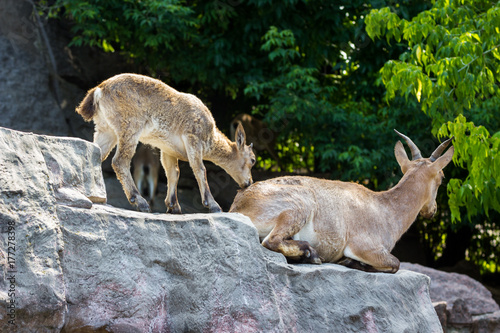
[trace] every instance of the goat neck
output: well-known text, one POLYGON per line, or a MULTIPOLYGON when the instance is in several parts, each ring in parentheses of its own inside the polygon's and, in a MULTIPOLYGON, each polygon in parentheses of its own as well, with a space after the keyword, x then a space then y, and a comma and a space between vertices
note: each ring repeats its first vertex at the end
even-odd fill
POLYGON ((423 167, 425 162, 421 162, 412 169, 408 171, 398 183, 392 188, 387 191, 379 193, 390 212, 386 215, 392 217, 394 223, 391 222, 390 233, 394 240, 394 245, 408 229, 416 219, 421 209, 428 200, 429 186, 431 185, 423 179, 423 175, 420 169, 423 167))
POLYGON ((206 159, 222 167, 224 167, 226 163, 225 162, 230 160, 235 155, 236 151, 236 144, 230 140, 222 133, 218 129, 214 129, 213 140, 208 146, 212 149, 206 152, 206 159))

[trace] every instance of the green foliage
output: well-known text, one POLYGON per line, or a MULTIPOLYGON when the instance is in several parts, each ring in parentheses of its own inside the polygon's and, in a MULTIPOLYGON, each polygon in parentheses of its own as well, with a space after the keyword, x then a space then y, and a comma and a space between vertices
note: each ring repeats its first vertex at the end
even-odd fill
MULTIPOLYGON (((283 148, 286 150, 300 141, 303 146, 315 147, 315 137, 306 136, 302 133, 312 133, 310 126, 315 124, 318 117, 323 114, 332 112, 332 105, 326 101, 326 97, 333 93, 334 86, 322 86, 316 76, 319 71, 315 68, 306 68, 295 62, 300 62, 301 55, 293 34, 290 30, 279 31, 273 25, 263 38, 264 42, 261 49, 267 52, 270 61, 276 64, 279 75, 268 81, 250 82, 244 91, 248 95, 260 100, 263 95, 267 98, 266 104, 259 105, 255 108, 254 113, 265 114, 265 119, 272 129, 286 134, 282 141, 289 141, 283 148)), ((311 154, 311 149, 307 149, 300 155, 302 160, 308 160, 307 156, 311 154)), ((313 165, 307 165, 307 169, 312 169, 313 165)))
MULTIPOLYGON (((423 111, 428 113, 433 120, 433 132, 443 135, 454 135, 456 151, 455 161, 470 172, 465 181, 454 179, 448 185, 453 220, 460 220, 459 207, 467 206, 469 217, 484 211, 487 215, 490 208, 500 212, 498 201, 499 189, 496 172, 495 157, 499 132, 490 139, 488 130, 481 126, 475 127, 473 123, 466 123, 462 113, 472 108, 477 108, 490 99, 500 101, 500 58, 498 50, 500 46, 500 5, 485 1, 470 1, 453 2, 445 1, 437 1, 429 11, 424 11, 409 21, 399 18, 387 8, 372 11, 366 21, 368 34, 373 38, 384 36, 394 38, 399 42, 403 39, 408 43, 409 50, 401 56, 399 61, 388 61, 381 71, 383 81, 387 89, 387 100, 392 99, 398 93, 407 97, 412 94, 421 103, 423 111), (455 121, 441 126, 445 121, 449 121, 457 116, 455 121)), ((493 122, 499 124, 498 115, 493 122)))
POLYGON ((103 1, 91 0, 87 1, 71 0, 57 0, 50 14, 55 15, 54 7, 63 11, 74 23, 72 30, 74 37, 69 46, 79 46, 86 45, 99 47, 108 52, 120 51, 128 58, 142 62, 154 69, 161 68, 164 64, 163 60, 155 54, 167 50, 174 50, 180 42, 194 38, 194 28, 196 24, 193 11, 185 5, 185 1, 179 0, 148 0, 144 1, 124 0, 113 0, 103 1))
POLYGON ((500 156, 499 152, 500 138, 500 131, 493 136, 491 136, 486 128, 482 126, 477 127, 471 122, 466 122, 465 116, 459 115, 454 122, 450 122, 443 124, 439 131, 439 136, 455 136, 454 144, 456 151, 454 158, 454 163, 468 170, 468 175, 465 180, 457 179, 452 179, 448 185, 449 202, 451 211, 452 220, 461 220, 460 207, 467 207, 467 214, 470 221, 472 216, 484 211, 487 216, 490 209, 500 212, 500 193, 499 189, 500 179, 500 156))
POLYGON ((393 98, 396 92, 406 95, 412 94, 421 102, 423 111, 428 112, 434 120, 435 130, 442 122, 446 121, 486 99, 500 97, 498 82, 500 78, 500 70, 498 65, 500 58, 499 48, 500 44, 500 5, 487 1, 443 1, 435 2, 432 9, 422 12, 410 21, 401 19, 387 8, 372 11, 367 18, 367 32, 373 39, 385 35, 387 39, 395 38, 398 43, 403 39, 408 45, 409 50, 402 55, 399 61, 390 61, 382 68, 382 76, 388 92, 387 99, 393 98))
POLYGON ((373 188, 386 188, 396 180, 395 172, 397 165, 393 156, 394 135, 392 130, 395 126, 403 131, 403 123, 417 123, 421 126, 428 122, 424 119, 408 117, 408 113, 392 108, 388 108, 380 105, 383 92, 375 83, 378 77, 372 70, 381 66, 388 56, 383 53, 374 51, 382 49, 386 45, 373 45, 359 36, 363 26, 363 12, 367 12, 366 8, 358 9, 354 3, 352 8, 344 9, 342 27, 326 37, 329 37, 318 44, 318 36, 309 33, 304 41, 298 38, 306 33, 296 29, 281 29, 272 25, 262 38, 261 50, 266 53, 273 69, 270 76, 262 75, 250 81, 244 91, 247 96, 255 98, 260 103, 254 107, 253 112, 262 115, 264 119, 273 129, 281 134, 281 142, 298 143, 302 146, 314 148, 305 150, 306 156, 302 156, 302 160, 308 160, 312 150, 314 155, 314 171, 329 172, 332 178, 363 181, 373 188), (311 50, 316 53, 322 49, 324 54, 332 54, 327 58, 323 57, 322 62, 311 61, 316 57, 311 50), (349 39, 364 44, 362 48, 344 41, 349 39), (332 41, 332 35, 334 41, 338 40, 344 47, 340 49, 332 41), (315 40, 314 47, 307 43, 311 40, 315 40))
MULTIPOLYGON (((482 244, 470 256, 478 260, 494 260, 481 255, 481 248, 491 248, 491 244, 498 244, 499 225, 490 218, 493 211, 496 217, 500 211, 500 156, 498 152, 500 132, 490 133, 498 130, 500 123, 498 108, 500 100, 500 3, 478 0, 442 1, 435 2, 431 9, 420 13, 411 20, 401 19, 388 8, 372 11, 366 18, 367 32, 371 38, 386 37, 388 41, 395 39, 397 43, 405 42, 409 48, 398 59, 387 62, 381 70, 382 80, 387 89, 386 100, 391 101, 397 94, 406 96, 407 101, 411 96, 421 103, 421 109, 433 119, 433 133, 441 137, 454 136, 455 155, 454 163, 467 171, 466 176, 450 180, 447 187, 452 221, 472 229, 475 233, 474 239, 482 244), (467 216, 468 223, 463 220, 464 210, 467 216)), ((498 259, 494 259, 496 263, 490 267, 498 267, 498 259)))

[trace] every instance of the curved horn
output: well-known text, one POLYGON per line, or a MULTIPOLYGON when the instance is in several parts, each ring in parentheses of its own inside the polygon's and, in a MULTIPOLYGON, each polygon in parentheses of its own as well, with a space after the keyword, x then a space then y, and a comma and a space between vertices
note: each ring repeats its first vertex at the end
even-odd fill
POLYGON ((431 162, 433 162, 439 158, 443 152, 447 147, 454 137, 451 137, 439 145, 432 154, 429 159, 430 159, 431 162))
POLYGON ((422 158, 421 152, 420 151, 410 138, 394 129, 395 132, 401 137, 405 140, 409 147, 411 151, 412 155, 412 160, 414 160, 422 158))

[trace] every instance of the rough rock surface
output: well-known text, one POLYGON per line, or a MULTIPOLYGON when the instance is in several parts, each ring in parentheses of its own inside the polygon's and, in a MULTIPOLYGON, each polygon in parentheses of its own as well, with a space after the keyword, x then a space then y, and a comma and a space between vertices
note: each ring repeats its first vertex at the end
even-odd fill
POLYGON ((27 1, 9 0, 3 0, 0 6, 0 71, 1 78, 0 82, 0 113, 3 117, 0 121, 0 126, 60 135, 68 135, 69 131, 62 111, 58 104, 54 94, 52 81, 53 77, 44 55, 44 45, 38 29, 37 22, 32 19, 33 6, 27 1))
POLYGON ((60 327, 66 312, 66 295, 60 256, 64 247, 56 206, 57 198, 64 202, 88 207, 92 200, 99 202, 105 201, 106 195, 98 162, 100 153, 99 149, 80 139, 67 138, 61 139, 18 132, 0 128, 0 227, 2 234, 2 243, 0 249, 1 276, 0 285, 1 310, 0 315, 3 326, 2 332, 7 332, 10 326, 6 325, 9 319, 18 319, 17 323, 27 331, 42 327, 60 327), (15 317, 6 316, 14 311, 15 317))
POLYGON ((100 331, 123 332, 353 332, 441 332, 441 326, 429 296, 429 277, 402 269, 395 275, 366 273, 331 264, 320 265, 288 265, 283 256, 264 249, 259 243, 256 231, 247 218, 238 214, 202 214, 180 215, 138 213, 95 203, 104 201, 105 193, 97 147, 80 139, 47 137, 0 129, 0 266, 0 332, 85 332, 100 331))
POLYGON ((450 331, 461 329, 460 332, 500 332, 500 307, 494 300, 490 291, 477 281, 466 275, 454 273, 449 273, 422 266, 417 264, 402 263, 400 268, 424 274, 431 278, 430 291, 430 295, 442 324, 446 328, 450 331))
POLYGON ((122 72, 135 71, 127 62, 120 60, 119 54, 104 53, 89 47, 68 48, 68 44, 71 40, 70 27, 64 19, 48 20, 35 14, 33 4, 39 1, 15 0, 1 0, 0 5, 0 78, 0 115, 1 113, 0 126, 43 134, 77 136, 86 139, 92 139, 92 125, 84 122, 80 115, 75 113, 75 107, 83 98, 87 90, 105 79, 122 72))

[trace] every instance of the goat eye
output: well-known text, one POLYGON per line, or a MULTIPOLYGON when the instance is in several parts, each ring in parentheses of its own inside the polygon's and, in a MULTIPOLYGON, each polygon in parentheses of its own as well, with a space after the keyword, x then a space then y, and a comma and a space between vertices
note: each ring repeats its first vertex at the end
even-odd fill
POLYGON ((251 161, 252 166, 255 165, 255 161, 256 163, 255 159, 252 158, 251 161))

